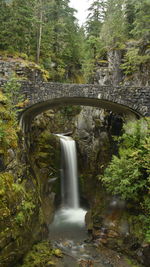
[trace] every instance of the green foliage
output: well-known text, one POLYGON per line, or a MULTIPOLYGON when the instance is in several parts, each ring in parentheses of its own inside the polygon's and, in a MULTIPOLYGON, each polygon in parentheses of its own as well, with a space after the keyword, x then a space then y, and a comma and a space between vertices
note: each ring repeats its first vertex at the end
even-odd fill
MULTIPOLYGON (((16 222, 20 225, 22 226, 23 225, 28 222, 31 218, 31 217, 34 213, 35 205, 32 201, 32 197, 30 196, 29 198, 29 195, 27 199, 26 197, 26 199, 22 201, 21 205, 19 207, 18 212, 15 218, 16 222)), ((23 188, 19 188, 22 189, 23 191, 23 188)))
POLYGON ((19 82, 17 80, 15 76, 12 76, 4 86, 4 91, 5 95, 7 98, 8 103, 11 108, 13 108, 13 106, 17 105, 19 102, 23 100, 23 96, 20 93, 21 86, 19 82))
POLYGON ((128 38, 140 39, 144 41, 149 42, 150 30, 150 14, 149 16, 150 10, 150 5, 149 0, 143 0, 145 1, 137 0, 107 0, 106 3, 107 8, 106 11, 105 19, 102 27, 101 36, 107 46, 111 48, 114 47, 121 47, 124 42, 128 41, 128 38))
POLYGON ((2 104, 0 104, 0 118, 1 116, 0 123, 0 141, 1 149, 5 150, 9 148, 10 147, 16 148, 17 144, 17 140, 18 138, 16 132, 18 130, 16 116, 17 116, 17 112, 15 108, 15 104, 17 104, 22 100, 22 96, 20 93, 20 85, 17 81, 15 77, 12 77, 5 85, 3 89, 4 93, 0 92, 0 100, 2 104))
POLYGON ((135 263, 133 259, 126 258, 126 260, 129 265, 129 266, 134 267, 140 267, 138 263, 138 265, 136 264, 135 263))
POLYGON ((147 42, 149 43, 150 33, 150 1, 148 0, 142 0, 144 1, 138 0, 134 1, 132 0, 134 4, 135 12, 135 19, 133 23, 134 28, 131 31, 131 32, 136 39, 142 39, 147 42))
POLYGON ((96 67, 99 60, 102 59, 105 54, 106 50, 103 43, 100 38, 100 34, 103 23, 105 17, 106 5, 106 1, 100 0, 102 1, 96 1, 96 0, 91 3, 89 10, 89 15, 88 15, 85 27, 84 47, 82 68, 86 82, 91 83, 93 83, 93 79, 95 74, 96 67))
POLYGON ((14 0, 7 3, 6 2, 6 1, 1 0, 0 4, 1 10, 1 35, 2 41, 0 47, 2 49, 6 49, 10 51, 10 52, 17 51, 22 52, 27 54, 31 53, 32 45, 35 38, 34 34, 35 32, 34 28, 35 26, 36 21, 36 17, 37 16, 33 15, 35 11, 35 6, 36 0, 26 0, 28 1, 20 0, 14 0))
POLYGON ((33 236, 32 237, 33 226, 35 225, 36 215, 38 215, 36 210, 39 201, 38 196, 34 190, 26 190, 25 185, 25 181, 21 182, 16 175, 15 177, 12 173, 6 172, 0 172, 0 232, 0 238, 2 242, 2 246, 6 244, 10 239, 11 249, 7 251, 2 250, 0 257, 0 261, 4 266, 6 255, 8 258, 12 251, 15 255, 16 261, 19 254, 19 258, 21 255, 29 249, 30 245, 31 245, 33 236))
MULTIPOLYGON (((49 54, 46 61, 47 62, 43 61, 44 66, 47 67, 50 72, 51 79, 56 81, 73 80, 75 75, 79 72, 80 66, 81 64, 80 59, 81 51, 80 40, 80 36, 74 15, 74 9, 70 8, 67 1, 63 0, 53 1, 48 4, 49 8, 46 12, 45 15, 47 19, 47 24, 43 30, 44 31, 51 31, 49 38, 46 34, 44 38, 46 38, 44 42, 49 42, 47 43, 48 47, 44 51, 49 54)), ((42 38, 42 42, 41 46, 43 47, 43 40, 42 38)))
POLYGON ((139 194, 143 194, 146 193, 149 187, 149 182, 150 176, 149 178, 150 166, 149 168, 150 159, 149 154, 150 156, 150 139, 148 136, 149 130, 145 128, 143 132, 143 121, 139 122, 127 124, 126 129, 128 128, 130 130, 127 132, 125 132, 121 138, 122 142, 121 146, 119 149, 119 156, 113 156, 112 160, 110 164, 106 170, 105 169, 104 177, 100 177, 105 184, 109 192, 111 192, 114 194, 119 194, 122 198, 127 199, 138 200, 139 194))
POLYGON ((134 25, 135 24, 133 24, 135 20, 135 1, 133 0, 125 0, 125 9, 124 13, 126 21, 127 33, 129 38, 133 38, 132 29, 133 31, 134 25))
POLYGON ((114 47, 116 48, 120 48, 127 38, 127 27, 123 9, 122 7, 123 3, 123 0, 108 0, 107 3, 107 9, 105 21, 104 21, 101 33, 101 37, 103 41, 104 41, 106 46, 110 48, 114 47), (119 24, 119 28, 118 26, 119 24))
MULTIPOLYGON (((141 182, 139 183, 140 176, 141 174, 139 170, 138 163, 133 160, 132 161, 132 157, 131 150, 127 149, 126 152, 127 154, 122 155, 121 159, 115 156, 114 156, 112 161, 109 167, 105 173, 105 175, 103 179, 102 177, 102 181, 106 184, 108 191, 113 192, 114 195, 120 194, 122 198, 128 199, 133 198, 137 200, 138 198, 139 193, 140 189, 144 187, 145 183, 141 182), (129 157, 127 156, 130 155, 129 157)), ((121 153, 123 154, 124 153, 120 152, 121 153)))
POLYGON ((79 114, 81 110, 81 107, 79 106, 73 106, 67 105, 69 106, 65 106, 65 107, 61 109, 62 114, 68 117, 71 116, 75 116, 79 114))
POLYGON ((51 245, 48 241, 45 241, 38 243, 33 246, 31 250, 25 257, 21 266, 22 267, 35 267, 39 266, 43 267, 48 266, 55 266, 55 263, 53 255, 57 257, 62 257, 62 253, 60 249, 53 249, 52 250, 51 245))
POLYGON ((141 120, 136 122, 131 122, 124 126, 125 131, 123 135, 120 139, 121 143, 118 156, 113 156, 112 161, 106 169, 103 176, 100 177, 107 190, 114 195, 117 195, 122 198, 128 201, 135 202, 139 207, 139 221, 143 221, 143 230, 145 233, 146 240, 150 241, 149 237, 149 233, 150 211, 150 152, 150 121, 141 120))
POLYGON ((85 40, 84 55, 84 59, 82 65, 84 75, 85 79, 88 83, 93 83, 93 81, 95 74, 96 68, 100 60, 102 62, 106 53, 106 50, 102 41, 100 41, 100 38, 93 35, 89 35, 89 37, 85 40))
POLYGON ((102 24, 103 20, 104 21, 106 9, 106 1, 104 0, 99 0, 101 1, 94 0, 91 4, 88 10, 89 12, 89 13, 86 24, 86 29, 87 33, 89 36, 92 35, 96 37, 100 36, 99 35, 102 24))
POLYGON ((9 264, 7 260, 11 254, 15 255, 13 259, 11 258, 11 264, 14 258, 15 264, 18 258, 21 258, 22 254, 26 252, 29 248, 34 239, 34 235, 33 228, 39 223, 38 218, 39 196, 37 187, 33 183, 29 174, 28 166, 23 164, 19 161, 22 151, 18 151, 18 139, 17 132, 18 130, 15 119, 12 115, 7 98, 0 92, 0 151, 0 155, 2 162, 2 167, 0 173, 0 233, 1 247, 4 248, 9 241, 10 247, 8 250, 2 249, 0 257, 0 261, 3 266, 9 264))
POLYGON ((8 101, 6 97, 1 93, 0 95, 0 99, 4 101, 4 104, 0 104, 0 118, 1 116, 0 123, 0 150, 3 151, 4 151, 11 147, 14 148, 18 147, 17 146, 17 135, 16 133, 17 129, 17 125, 15 117, 14 112, 12 112, 11 107, 8 107, 8 101))
POLYGON ((0 192, 1 200, 0 202, 1 206, 0 213, 2 221, 6 217, 11 216, 9 215, 15 214, 14 221, 15 222, 21 226, 24 225, 28 226, 28 221, 34 212, 35 206, 34 202, 33 204, 32 196, 28 193, 28 195, 25 191, 24 186, 23 184, 15 183, 13 175, 9 173, 5 172, 6 173, 0 173, 0 192))
POLYGON ((140 50, 137 46, 137 48, 135 47, 131 47, 133 48, 128 49, 127 53, 126 53, 124 58, 124 62, 121 66, 121 68, 125 71, 123 72, 127 75, 130 75, 139 70, 140 65, 145 63, 149 61, 150 61, 150 55, 140 55, 140 50))

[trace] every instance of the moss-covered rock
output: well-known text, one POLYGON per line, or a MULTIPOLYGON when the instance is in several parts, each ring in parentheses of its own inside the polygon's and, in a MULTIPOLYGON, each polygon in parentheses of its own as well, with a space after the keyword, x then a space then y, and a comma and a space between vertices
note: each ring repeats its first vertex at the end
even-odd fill
POLYGON ((61 250, 57 248, 52 248, 50 241, 45 240, 43 241, 38 243, 33 246, 30 250, 25 256, 22 261, 22 264, 17 265, 17 267, 43 267, 58 266, 57 261, 57 259, 62 258, 63 258, 63 254, 61 250))
POLYGON ((44 70, 41 66, 36 64, 33 62, 29 61, 27 55, 19 53, 16 52, 15 54, 11 55, 6 51, 0 51, 1 56, 0 57, 0 77, 7 79, 8 79, 13 75, 18 79, 25 80, 27 79, 33 81, 46 81, 50 78, 49 75, 48 71, 44 70))
POLYGON ((30 248, 35 240, 39 240, 41 234, 45 232, 44 222, 40 220, 41 215, 40 212, 41 202, 36 180, 31 169, 31 167, 27 157, 27 154, 23 146, 22 135, 17 125, 13 111, 7 105, 7 100, 1 92, 0 117, 1 117, 0 124, 0 161, 1 165, 0 172, 0 266, 5 267, 11 266, 17 262, 30 248))
MULTIPOLYGON (((54 256, 56 251, 57 254, 57 251, 52 249, 51 244, 47 241, 43 241, 43 242, 35 244, 32 248, 27 254, 23 260, 23 263, 17 267, 37 267, 55 266, 55 262, 53 258, 53 254, 54 256)), ((59 251, 59 254, 61 254, 61 251, 59 251)))

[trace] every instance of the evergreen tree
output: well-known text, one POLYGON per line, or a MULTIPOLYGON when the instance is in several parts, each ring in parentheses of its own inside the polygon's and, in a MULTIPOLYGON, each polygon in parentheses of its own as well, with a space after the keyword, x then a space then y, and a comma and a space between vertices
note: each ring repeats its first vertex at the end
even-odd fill
POLYGON ((119 47, 123 44, 127 37, 127 25, 125 16, 124 11, 124 0, 108 0, 107 3, 107 10, 105 19, 101 33, 102 41, 103 39, 107 47, 119 47))
POLYGON ((11 9, 8 3, 7 4, 5 0, 0 0, 0 12, 1 10, 0 15, 0 49, 3 50, 7 49, 9 45, 9 28, 8 26, 10 23, 12 15, 11 9))
POLYGON ((80 69, 80 50, 79 31, 76 20, 74 16, 74 9, 70 8, 68 0, 55 0, 47 2, 48 7, 45 13, 45 24, 43 28, 43 32, 41 48, 41 56, 45 53, 48 55, 47 60, 43 61, 44 67, 48 67, 54 80, 59 81, 57 80, 67 79, 75 76, 75 72, 80 69))
POLYGON ((85 57, 84 55, 83 69, 87 82, 93 83, 94 73, 97 66, 99 60, 103 53, 103 44, 101 40, 100 39, 100 34, 105 17, 106 11, 106 0, 93 0, 93 1, 88 10, 89 14, 87 18, 85 32, 86 30, 85 47, 85 53, 84 51, 85 57))
POLYGON ((106 7, 106 0, 94 0, 89 9, 88 8, 89 14, 87 20, 86 26, 86 30, 88 35, 92 35, 96 37, 99 37, 101 27, 105 17, 106 7))
POLYGON ((132 31, 134 27, 135 15, 135 9, 134 2, 136 1, 132 0, 125 0, 124 3, 124 12, 126 21, 127 29, 128 37, 131 38, 133 37, 133 35, 131 31, 132 31))
POLYGON ((149 42, 150 36, 150 1, 148 0, 134 0, 135 10, 135 15, 134 28, 131 32, 136 39, 142 39, 148 42, 149 42))
POLYGON ((23 52, 29 54, 31 53, 33 38, 35 35, 34 26, 35 22, 34 11, 35 1, 37 0, 26 0, 28 1, 20 0, 13 0, 8 3, 5 4, 6 8, 5 7, 6 12, 5 19, 5 23, 3 19, 3 21, 1 25, 2 29, 1 34, 2 42, 2 46, 6 49, 13 51, 23 52))

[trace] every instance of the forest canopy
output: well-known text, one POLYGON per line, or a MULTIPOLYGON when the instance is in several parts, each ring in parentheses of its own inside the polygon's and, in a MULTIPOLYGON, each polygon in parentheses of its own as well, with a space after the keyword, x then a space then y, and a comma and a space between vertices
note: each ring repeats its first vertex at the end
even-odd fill
POLYGON ((93 0, 88 11, 89 13, 85 24, 80 27, 75 16, 76 10, 70 7, 70 0, 12 0, 8 1, 4 0, 0 0, 0 50, 3 51, 7 50, 10 54, 18 52, 25 56, 30 60, 34 61, 49 71, 49 78, 54 81, 93 82, 93 77, 96 66, 104 60, 107 60, 107 51, 114 49, 124 49, 124 56, 122 68, 126 75, 133 73, 138 66, 150 60, 150 53, 146 51, 150 44, 150 0, 93 0), (129 42, 133 44, 126 48, 129 42), (131 62, 134 61, 134 67, 131 62))

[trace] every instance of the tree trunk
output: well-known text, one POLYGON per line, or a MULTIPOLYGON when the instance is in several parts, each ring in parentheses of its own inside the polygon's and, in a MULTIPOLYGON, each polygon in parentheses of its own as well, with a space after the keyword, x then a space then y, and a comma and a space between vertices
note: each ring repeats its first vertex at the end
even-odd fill
POLYGON ((42 0, 39 0, 38 15, 38 20, 37 35, 37 45, 36 60, 37 65, 39 62, 40 55, 41 45, 42 29, 43 14, 42 5, 42 0))

